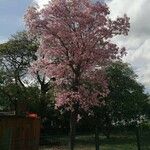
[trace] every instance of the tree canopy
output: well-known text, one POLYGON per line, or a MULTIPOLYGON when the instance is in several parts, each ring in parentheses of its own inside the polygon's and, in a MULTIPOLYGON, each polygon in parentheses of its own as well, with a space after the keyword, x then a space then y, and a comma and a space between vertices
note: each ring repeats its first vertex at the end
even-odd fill
POLYGON ((111 20, 109 17, 110 11, 106 4, 100 3, 101 2, 94 3, 89 0, 72 0, 70 1, 59 0, 55 1, 52 1, 47 5, 41 11, 37 8, 33 6, 29 8, 25 17, 26 23, 28 29, 31 34, 36 35, 41 39, 40 46, 38 50, 38 60, 34 63, 33 68, 34 72, 39 71, 45 73, 49 77, 56 77, 56 82, 58 86, 57 90, 56 107, 61 107, 62 106, 69 110, 73 110, 74 109, 73 105, 78 103, 78 106, 86 110, 88 110, 90 106, 95 105, 100 105, 97 99, 97 95, 103 96, 108 93, 106 80, 103 71, 103 67, 113 60, 121 57, 125 50, 124 47, 120 49, 117 45, 110 41, 111 38, 115 36, 120 34, 127 35, 129 30, 129 19, 126 15, 122 18, 118 18, 115 20, 111 20), (91 80, 91 82, 98 82, 102 85, 103 89, 101 92, 94 89, 89 93, 88 89, 85 88, 82 80, 91 80), (101 69, 94 69, 97 67, 101 67, 101 69))

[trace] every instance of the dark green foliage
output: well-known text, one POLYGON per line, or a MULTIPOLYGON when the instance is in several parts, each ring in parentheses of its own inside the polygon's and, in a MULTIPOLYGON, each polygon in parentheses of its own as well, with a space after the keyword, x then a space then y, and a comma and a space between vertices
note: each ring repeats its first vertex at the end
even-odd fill
POLYGON ((15 107, 16 110, 17 108, 18 102, 28 101, 28 96, 30 96, 28 88, 30 88, 31 87, 26 87, 27 84, 25 78, 29 77, 28 76, 28 66, 29 68, 31 62, 36 59, 35 52, 37 49, 38 43, 36 39, 32 37, 32 39, 28 37, 26 32, 24 30, 23 32, 19 32, 12 36, 11 37, 6 43, 0 44, 0 105, 4 107, 6 109, 11 109, 15 107))
POLYGON ((26 32, 24 30, 23 32, 19 32, 14 35, 10 38, 8 42, 1 44, 0 45, 0 69, 4 71, 7 76, 8 83, 9 82, 15 81, 15 83, 19 84, 24 87, 23 78, 26 76, 28 68, 29 67, 31 62, 36 59, 35 53, 38 47, 38 43, 36 39, 34 38, 32 38, 32 39, 28 37, 26 32))
POLYGON ((148 94, 145 94, 144 91, 144 86, 137 82, 136 77, 137 77, 133 70, 128 64, 120 62, 115 62, 117 63, 113 63, 107 70, 107 74, 109 79, 109 86, 110 92, 107 98, 106 99, 106 106, 109 111, 110 111, 111 119, 115 122, 124 120, 124 122, 128 123, 132 122, 131 121, 135 123, 138 121, 142 121, 141 118, 141 117, 145 115, 145 110, 146 106, 148 103, 148 94))

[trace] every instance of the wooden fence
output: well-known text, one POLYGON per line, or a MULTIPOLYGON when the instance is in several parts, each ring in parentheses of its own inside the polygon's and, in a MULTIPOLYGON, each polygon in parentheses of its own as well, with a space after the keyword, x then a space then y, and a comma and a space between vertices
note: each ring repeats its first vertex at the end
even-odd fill
POLYGON ((2 116, 4 117, 0 117, 0 150, 38 150, 39 143, 40 129, 40 120, 36 118, 19 117, 13 116, 2 116))

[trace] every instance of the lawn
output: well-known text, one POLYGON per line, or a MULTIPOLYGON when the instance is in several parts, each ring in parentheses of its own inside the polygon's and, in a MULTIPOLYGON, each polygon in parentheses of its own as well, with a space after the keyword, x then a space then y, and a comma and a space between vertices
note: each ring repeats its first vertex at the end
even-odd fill
MULTIPOLYGON (((136 142, 136 138, 134 134, 132 133, 120 133, 118 134, 113 134, 110 139, 105 138, 105 136, 100 135, 100 149, 103 150, 137 150, 136 142)), ((68 150, 68 140, 67 136, 63 136, 57 137, 59 136, 54 136, 52 137, 48 137, 50 138, 45 137, 46 142, 47 142, 46 146, 41 146, 40 150, 68 150)), ((94 136, 92 135, 85 135, 83 136, 77 136, 76 139, 76 145, 75 150, 95 150, 94 145, 94 136)), ((150 150, 150 131, 145 131, 142 133, 141 144, 141 150, 150 150)))

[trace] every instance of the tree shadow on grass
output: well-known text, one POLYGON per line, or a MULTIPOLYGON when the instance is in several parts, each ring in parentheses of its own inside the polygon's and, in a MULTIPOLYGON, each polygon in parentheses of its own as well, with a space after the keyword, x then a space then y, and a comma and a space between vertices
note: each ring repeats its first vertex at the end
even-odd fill
MULTIPOLYGON (((136 137, 134 133, 128 133, 126 134, 117 134, 111 135, 110 139, 108 139, 104 136, 101 135, 100 138, 100 145, 106 148, 108 147, 108 148, 120 146, 122 150, 123 149, 129 149, 129 147, 135 149, 136 147, 136 137)), ((56 146, 68 146, 68 136, 51 136, 42 140, 45 142, 41 145, 47 145, 51 147, 56 146)), ((77 136, 76 138, 75 145, 82 146, 89 147, 93 146, 93 148, 95 143, 94 139, 94 135, 86 135, 84 136, 77 136)), ((147 131, 143 133, 141 139, 141 144, 142 150, 150 150, 150 132, 148 131, 147 131)))
POLYGON ((115 145, 120 144, 120 145, 129 144, 136 144, 136 140, 134 136, 113 136, 109 139, 101 139, 100 142, 101 143, 104 145, 109 145, 107 144, 111 145, 115 145))
MULTIPOLYGON (((107 144, 111 145, 124 144, 133 144, 137 141, 134 140, 136 140, 134 136, 123 136, 119 135, 121 136, 114 136, 116 135, 112 136, 111 137, 110 139, 106 139, 104 136, 100 136, 100 144, 105 145, 109 145, 107 144)), ((76 143, 80 144, 91 145, 91 144, 93 145, 95 143, 94 138, 94 136, 81 136, 76 138, 76 143)))

